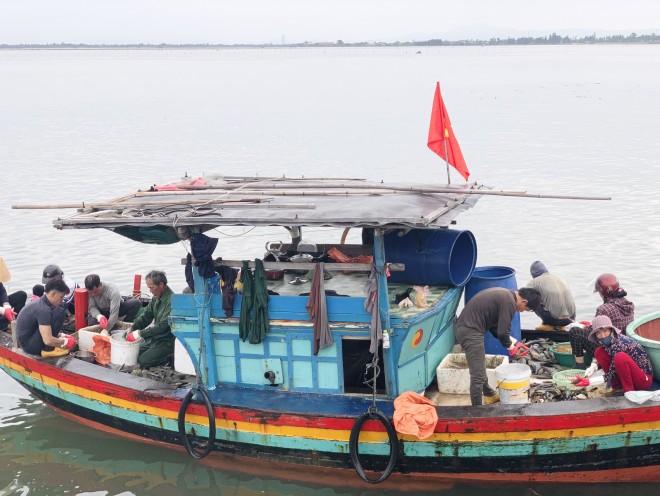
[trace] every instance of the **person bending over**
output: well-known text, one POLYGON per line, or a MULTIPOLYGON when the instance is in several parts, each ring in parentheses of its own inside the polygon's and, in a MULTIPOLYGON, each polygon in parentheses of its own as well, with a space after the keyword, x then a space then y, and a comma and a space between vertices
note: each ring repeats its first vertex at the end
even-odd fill
POLYGON ((85 286, 89 293, 89 311, 87 320, 89 325, 93 325, 98 322, 101 328, 111 333, 116 333, 115 327, 118 320, 128 322, 132 322, 142 306, 140 300, 136 299, 123 300, 117 286, 112 283, 101 281, 97 274, 89 274, 84 281, 85 286))
POLYGON ((465 353, 470 375, 470 396, 472 405, 481 405, 484 400, 488 404, 493 403, 499 400, 497 392, 490 387, 487 381, 484 338, 485 332, 490 331, 509 352, 510 357, 522 356, 528 353, 525 345, 510 336, 511 323, 516 311, 534 311, 540 303, 540 295, 537 290, 529 288, 522 288, 516 291, 503 288, 490 288, 481 291, 468 301, 456 321, 456 338, 461 345, 465 353))

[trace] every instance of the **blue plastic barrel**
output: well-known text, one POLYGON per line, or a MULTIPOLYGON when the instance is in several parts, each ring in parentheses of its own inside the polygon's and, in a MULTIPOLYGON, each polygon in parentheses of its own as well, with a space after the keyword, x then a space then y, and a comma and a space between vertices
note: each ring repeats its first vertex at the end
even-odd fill
MULTIPOLYGON (((485 266, 475 268, 473 272, 472 276, 465 286, 464 298, 465 304, 479 292, 485 289, 493 287, 500 287, 514 290, 518 290, 514 269, 509 267, 499 266, 485 266)), ((491 354, 508 355, 508 352, 492 334, 488 330, 485 334, 485 348, 486 354, 491 354)), ((517 311, 512 320, 510 331, 510 335, 519 341, 521 338, 521 332, 520 315, 517 311)))
POLYGON ((405 271, 391 273, 389 282, 422 285, 447 286, 463 286, 468 282, 475 268, 477 255, 476 241, 471 231, 447 230, 426 230, 414 229, 399 238, 398 233, 389 233, 384 237, 385 249, 385 255, 388 262, 405 263, 405 271))

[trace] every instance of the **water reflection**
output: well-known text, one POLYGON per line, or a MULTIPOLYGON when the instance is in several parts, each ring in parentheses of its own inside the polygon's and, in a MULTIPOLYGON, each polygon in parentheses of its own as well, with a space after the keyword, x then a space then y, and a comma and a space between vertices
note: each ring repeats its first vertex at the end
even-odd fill
MULTIPOLYGON (((80 496, 147 496, 270 495, 277 496, 300 495, 329 496, 378 494, 383 495, 405 494, 419 495, 432 493, 450 496, 482 496, 486 490, 490 496, 534 496, 566 493, 566 486, 518 484, 471 484, 435 483, 422 487, 413 482, 387 482, 383 485, 373 486, 362 483, 351 470, 337 477, 337 472, 325 472, 312 467, 298 467, 292 472, 276 472, 257 466, 254 461, 230 458, 220 462, 225 468, 211 467, 202 462, 189 458, 184 452, 122 439, 82 426, 63 418, 27 396, 17 398, 12 396, 15 405, 4 409, 3 422, 0 426, 0 496, 16 495, 51 496, 58 494, 72 494, 80 496), (340 480, 343 487, 333 487, 340 480), (296 472, 295 480, 289 477, 296 472), (327 482, 333 480, 332 488, 327 482), (300 480, 303 474, 307 480, 300 480)), ((637 494, 650 494, 657 489, 654 485, 571 485, 571 496, 589 496, 595 494, 615 494, 622 496, 637 494)))

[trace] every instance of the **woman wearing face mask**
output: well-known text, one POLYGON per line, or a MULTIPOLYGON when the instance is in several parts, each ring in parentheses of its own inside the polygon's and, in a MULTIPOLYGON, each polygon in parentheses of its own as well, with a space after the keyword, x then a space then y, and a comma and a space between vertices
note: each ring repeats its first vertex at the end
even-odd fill
MULTIPOLYGON (((636 341, 622 334, 620 329, 613 326, 609 317, 602 315, 594 317, 589 340, 600 346, 594 351, 594 357, 605 373, 605 381, 607 386, 614 389, 621 389, 625 392, 637 390, 649 390, 653 379, 653 372, 652 365, 646 352, 636 341)), ((589 385, 581 382, 580 386, 589 385)), ((583 382, 589 379, 582 379, 583 382)))

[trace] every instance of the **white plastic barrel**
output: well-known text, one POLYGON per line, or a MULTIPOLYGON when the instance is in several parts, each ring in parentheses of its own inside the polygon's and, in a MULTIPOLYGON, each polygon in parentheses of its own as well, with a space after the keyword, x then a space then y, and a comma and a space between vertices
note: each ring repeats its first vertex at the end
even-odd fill
POLYGON ((139 342, 129 342, 125 340, 121 334, 111 335, 111 353, 110 362, 115 365, 133 366, 137 364, 137 360, 139 352, 140 344, 139 342))
POLYGON ((510 363, 503 364, 495 368, 495 374, 498 386, 501 404, 520 404, 529 403, 529 395, 531 371, 530 367, 525 364, 510 363))

